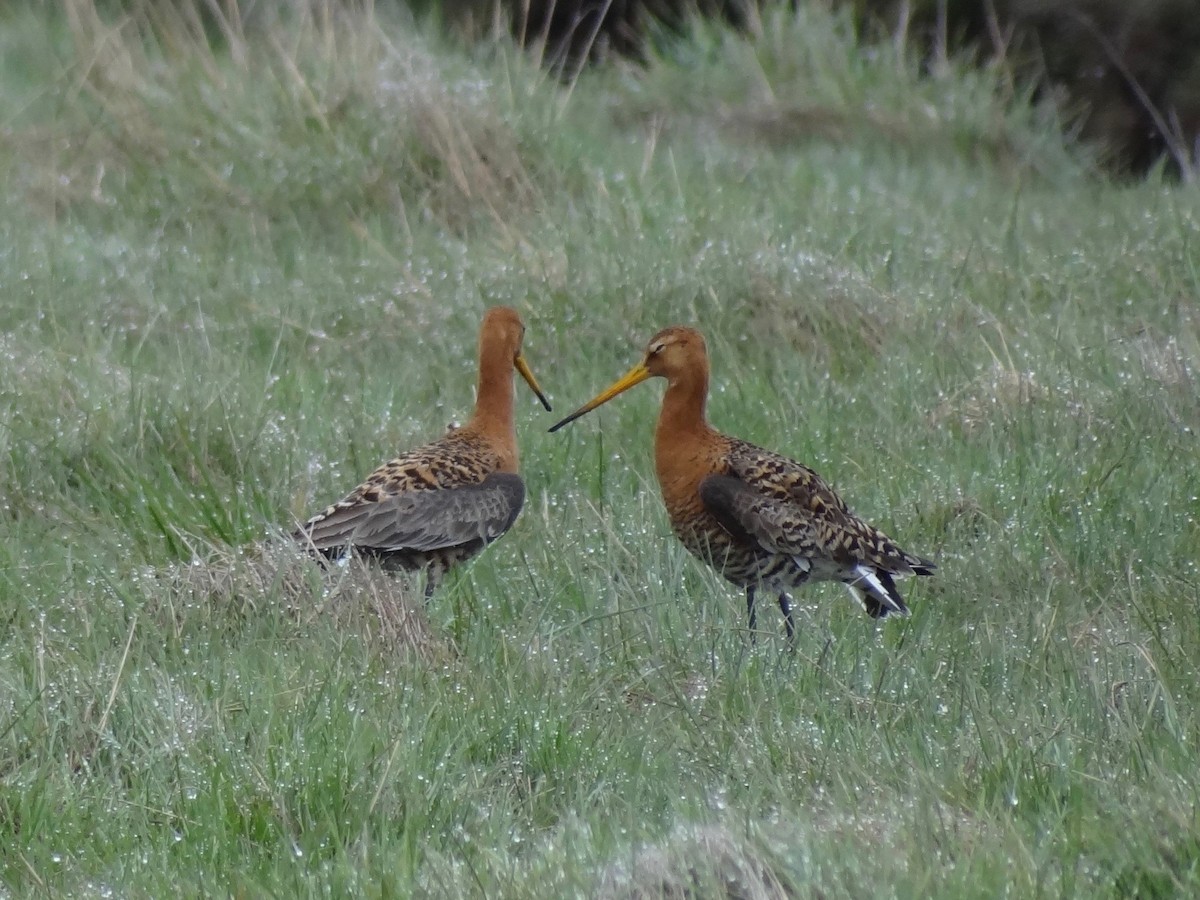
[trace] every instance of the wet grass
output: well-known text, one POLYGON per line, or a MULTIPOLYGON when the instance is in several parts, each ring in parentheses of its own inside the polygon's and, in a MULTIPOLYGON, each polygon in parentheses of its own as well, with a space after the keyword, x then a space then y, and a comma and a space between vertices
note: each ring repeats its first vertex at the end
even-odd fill
POLYGON ((413 23, 314 4, 200 40, 186 22, 131 16, 117 24, 80 2, 68 14, 5 10, 0 71, 0 260, 0 894, 606 896, 1169 896, 1197 891, 1199 553, 1200 194, 1179 185, 1106 185, 1048 115, 1028 110, 1002 79, 951 71, 934 79, 819 12, 770 13, 761 39, 702 31, 640 70, 603 69, 564 86, 506 47, 450 48, 413 23), (653 481, 649 442, 659 389, 646 385, 558 435, 531 398, 517 414, 529 500, 515 529, 420 610, 408 586, 340 572, 333 583, 271 549, 279 529, 341 494, 389 453, 431 437, 470 409, 477 319, 490 303, 516 304, 528 322, 527 357, 563 413, 629 367, 649 334, 671 321, 701 324, 714 359, 712 418, 720 427, 804 460, 830 478, 856 509, 940 565, 937 578, 906 585, 913 617, 876 626, 832 588, 805 592, 798 651, 786 653, 779 616, 761 615, 758 646, 748 645, 740 597, 671 541, 653 481))

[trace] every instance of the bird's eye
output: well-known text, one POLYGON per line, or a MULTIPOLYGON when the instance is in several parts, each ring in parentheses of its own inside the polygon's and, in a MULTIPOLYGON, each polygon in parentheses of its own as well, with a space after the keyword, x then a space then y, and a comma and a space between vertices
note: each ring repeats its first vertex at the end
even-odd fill
POLYGON ((661 353, 664 348, 664 344, 658 343, 660 344, 655 344, 650 347, 650 355, 655 356, 661 353))

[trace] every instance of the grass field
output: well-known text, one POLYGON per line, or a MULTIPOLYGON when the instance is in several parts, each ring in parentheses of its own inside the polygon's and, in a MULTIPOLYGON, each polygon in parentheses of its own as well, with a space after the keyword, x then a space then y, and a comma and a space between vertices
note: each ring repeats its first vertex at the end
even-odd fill
POLYGON ((400 896, 823 897, 1170 896, 1200 893, 1200 451, 1200 193, 1194 185, 1105 183, 1052 114, 1031 108, 1000 71, 922 71, 893 44, 860 46, 845 24, 818 9, 767 13, 759 38, 702 28, 639 68, 617 64, 559 82, 501 41, 466 49, 401 16, 298 3, 249 27, 216 19, 203 40, 189 15, 117 18, 78 0, 0 12, 0 885, 0 896, 400 896), (810 463, 861 513, 940 566, 937 577, 904 584, 913 616, 876 625, 831 585, 805 590, 795 654, 768 605, 752 648, 740 595, 673 542, 658 498, 650 450, 660 386, 646 385, 554 436, 545 429, 630 366, 653 331, 679 321, 704 328, 715 365, 710 415, 718 427, 810 463), (516 528, 419 608, 419 585, 280 562, 278 531, 341 495, 388 455, 427 440, 470 411, 480 311, 500 302, 518 307, 527 323, 526 356, 556 406, 548 415, 520 385, 518 423, 529 500, 516 528))

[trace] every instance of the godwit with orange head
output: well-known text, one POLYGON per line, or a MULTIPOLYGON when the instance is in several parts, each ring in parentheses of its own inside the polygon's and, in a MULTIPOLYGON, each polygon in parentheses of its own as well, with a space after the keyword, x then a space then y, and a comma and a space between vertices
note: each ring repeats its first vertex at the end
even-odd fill
POLYGON ((650 340, 643 359, 615 383, 549 430, 555 431, 652 376, 668 381, 655 433, 655 468, 672 529, 687 550, 745 591, 750 630, 756 629, 755 598, 759 589, 777 592, 789 640, 795 636, 790 590, 815 581, 843 582, 873 618, 909 612, 895 584, 896 577, 933 574, 935 563, 905 551, 881 531, 857 517, 816 472, 801 463, 715 430, 706 419, 709 365, 704 337, 694 328, 679 326, 663 329, 650 340))
POLYGON ((516 310, 499 306, 484 313, 478 345, 479 373, 474 413, 463 426, 451 429, 444 437, 404 454, 380 466, 348 496, 314 516, 292 534, 305 549, 336 559, 352 552, 376 560, 389 570, 426 570, 425 597, 427 601, 443 577, 453 567, 475 556, 512 526, 524 504, 525 488, 518 471, 518 452, 514 424, 514 370, 521 375, 547 410, 551 408, 521 352, 525 328, 516 310))

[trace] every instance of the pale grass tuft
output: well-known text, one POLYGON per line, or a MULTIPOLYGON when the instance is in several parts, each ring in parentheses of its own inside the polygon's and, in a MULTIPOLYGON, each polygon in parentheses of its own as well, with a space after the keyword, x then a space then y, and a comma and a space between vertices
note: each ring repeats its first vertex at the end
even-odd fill
POLYGON ((424 608, 424 601, 414 579, 386 573, 373 564, 356 560, 335 577, 327 591, 327 604, 325 609, 340 628, 361 634, 365 639, 395 652, 410 653, 428 663, 447 661, 457 653, 452 641, 433 632, 424 608))
POLYGON ((646 709, 656 706, 679 707, 684 703, 700 703, 707 697, 711 686, 711 680, 697 673, 680 673, 666 681, 666 687, 660 691, 650 687, 644 678, 639 684, 627 687, 622 693, 623 702, 632 709, 646 709))
POLYGON ((498 93, 508 102, 515 86, 495 86, 471 72, 451 73, 446 61, 401 24, 377 20, 372 7, 315 0, 287 5, 286 13, 210 3, 137 4, 123 16, 109 15, 92 0, 71 0, 66 17, 74 45, 73 89, 99 112, 13 137, 24 160, 25 191, 51 216, 77 204, 111 206, 149 171, 172 183, 177 205, 243 210, 269 219, 294 217, 299 203, 369 239, 366 223, 381 214, 401 221, 410 235, 430 216, 457 234, 484 220, 512 237, 512 219, 540 207, 543 199, 525 158, 533 142, 521 138, 497 103, 498 93), (320 153, 292 154, 300 143, 320 147, 320 153), (266 146, 282 147, 283 153, 264 154, 266 146))
POLYGON ((244 549, 210 547, 197 553, 192 561, 152 572, 146 594, 157 602, 159 612, 169 616, 178 631, 198 613, 219 616, 260 614, 273 605, 284 608, 299 624, 309 625, 328 615, 339 629, 359 634, 369 644, 428 662, 442 660, 454 653, 451 644, 434 634, 424 611, 423 599, 414 579, 386 574, 376 566, 360 560, 324 568, 283 538, 244 549))
POLYGON ((806 254, 791 256, 766 250, 748 261, 745 289, 745 301, 754 335, 758 340, 785 342, 804 355, 828 364, 835 353, 876 355, 880 352, 888 335, 893 334, 906 313, 900 300, 879 290, 860 274, 837 266, 827 259, 806 254))
POLYGON ((953 423, 969 433, 988 425, 1007 421, 1019 410, 1045 400, 1050 392, 1039 383, 1032 372, 1021 371, 997 359, 988 369, 959 389, 944 397, 929 416, 934 425, 953 423))
POLYGON ((1164 402, 1163 408, 1177 428, 1194 430, 1200 422, 1200 315, 1200 308, 1186 302, 1178 302, 1174 311, 1174 321, 1166 326, 1141 325, 1130 337, 1121 340, 1128 348, 1126 360, 1131 366, 1140 368, 1140 374, 1147 380, 1162 389, 1164 402))
POLYGON ((508 224, 514 213, 535 209, 541 202, 539 192, 525 166, 516 134, 481 98, 476 101, 456 91, 443 81, 414 81, 401 87, 402 95, 388 114, 406 116, 417 137, 416 143, 435 163, 427 175, 428 189, 426 204, 453 229, 460 233, 480 210, 502 234, 518 241, 520 233, 509 231, 508 224))
POLYGON ((724 898, 732 900, 779 900, 795 896, 795 892, 781 877, 774 863, 748 840, 737 835, 723 825, 685 825, 676 828, 662 843, 637 849, 629 860, 613 864, 603 873, 598 894, 607 900, 692 900, 724 898))
POLYGON ((1174 335, 1165 336, 1148 331, 1142 331, 1133 340, 1133 345, 1141 362, 1144 374, 1149 378, 1167 387, 1195 387, 1197 379, 1197 372, 1200 367, 1200 357, 1195 346, 1187 347, 1187 338, 1174 335))

